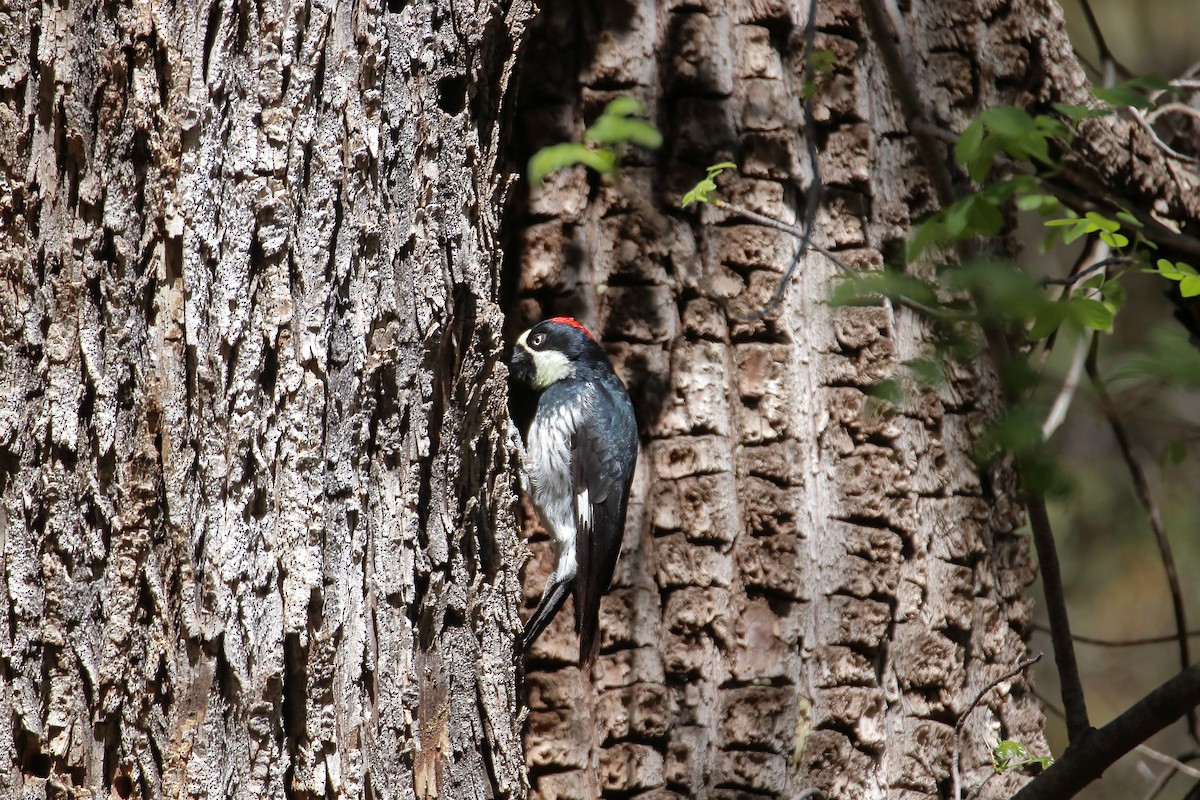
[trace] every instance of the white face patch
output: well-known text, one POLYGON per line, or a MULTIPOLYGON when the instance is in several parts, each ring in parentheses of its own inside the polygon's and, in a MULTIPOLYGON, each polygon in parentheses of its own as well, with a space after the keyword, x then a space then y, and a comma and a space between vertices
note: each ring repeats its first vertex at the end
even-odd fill
POLYGON ((546 351, 534 350, 527 345, 528 329, 517 339, 517 346, 521 347, 531 356, 534 366, 533 388, 537 390, 543 390, 554 383, 573 374, 574 369, 569 359, 562 353, 554 350, 546 351))

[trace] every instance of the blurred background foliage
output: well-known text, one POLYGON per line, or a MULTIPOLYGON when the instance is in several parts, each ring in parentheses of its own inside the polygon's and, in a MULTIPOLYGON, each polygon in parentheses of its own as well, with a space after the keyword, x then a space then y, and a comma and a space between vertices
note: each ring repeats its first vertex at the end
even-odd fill
MULTIPOLYGON (((1158 547, 1110 428, 1085 379, 1066 423, 1053 438, 1072 489, 1051 501, 1051 513, 1063 568, 1074 634, 1120 640, 1174 633, 1173 612, 1158 547)), ((1123 279, 1129 297, 1111 335, 1101 335, 1099 365, 1147 475, 1171 542, 1191 630, 1200 629, 1200 391, 1150 381, 1110 380, 1116 371, 1159 336, 1186 341, 1188 332, 1172 318, 1173 307, 1165 295, 1166 282, 1157 276, 1130 274, 1123 279), (1183 441, 1186 454, 1178 464, 1163 456, 1183 441)), ((1092 0, 1092 7, 1111 51, 1134 75, 1157 74, 1169 79, 1182 76, 1200 63, 1200 0, 1092 0)), ((1104 725, 1180 669, 1176 643, 1115 648, 1076 643, 1092 725, 1104 725)), ((1148 797, 1164 765, 1135 751, 1080 795, 1091 800, 1124 800, 1148 797)), ((1062 0, 1069 32, 1078 52, 1089 64, 1099 64, 1098 50, 1078 0, 1062 0)), ((1057 706, 1061 705, 1049 636, 1038 631, 1031 648, 1048 654, 1035 671, 1039 694, 1057 706)), ((1152 739, 1148 745, 1174 757, 1198 753, 1200 747, 1180 722, 1152 739)), ((1157 797, 1167 800, 1200 799, 1200 780, 1176 775, 1157 797)), ((1049 275, 1066 275, 1079 249, 1058 248, 1041 266, 1049 275)), ((1051 712, 1047 712, 1048 738, 1056 756, 1066 747, 1065 725, 1051 712)), ((1035 260, 1042 231, 1036 218, 1030 219, 1027 256, 1035 260)), ((1062 342, 1056 347, 1057 375, 1063 375, 1074 342, 1062 342)), ((1192 662, 1200 658, 1200 637, 1190 638, 1192 662)), ((1037 608, 1034 619, 1045 626, 1044 606, 1037 608)))

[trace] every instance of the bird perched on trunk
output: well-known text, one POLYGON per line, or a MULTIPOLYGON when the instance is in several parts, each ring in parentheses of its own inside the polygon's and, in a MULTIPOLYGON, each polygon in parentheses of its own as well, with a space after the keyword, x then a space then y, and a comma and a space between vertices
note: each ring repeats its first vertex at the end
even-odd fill
POLYGON ((527 624, 523 645, 526 653, 572 593, 575 601, 575 626, 580 638, 580 666, 591 666, 599 652, 599 603, 610 584, 620 551, 629 493, 637 455, 638 436, 632 401, 601 347, 581 324, 569 317, 556 317, 536 324, 518 338, 511 361, 513 376, 540 393, 536 412, 528 433, 525 460, 529 494, 554 542, 555 565, 536 610, 527 624))

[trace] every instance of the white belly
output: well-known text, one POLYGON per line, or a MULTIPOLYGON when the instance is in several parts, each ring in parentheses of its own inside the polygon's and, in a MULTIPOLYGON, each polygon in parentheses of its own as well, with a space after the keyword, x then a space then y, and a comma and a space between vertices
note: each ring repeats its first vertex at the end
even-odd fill
POLYGON ((576 526, 576 501, 573 484, 571 447, 573 435, 579 424, 578 414, 563 409, 536 417, 531 427, 528 440, 526 470, 529 476, 531 496, 554 541, 556 564, 553 577, 555 581, 569 580, 575 575, 577 567, 575 552, 576 526))

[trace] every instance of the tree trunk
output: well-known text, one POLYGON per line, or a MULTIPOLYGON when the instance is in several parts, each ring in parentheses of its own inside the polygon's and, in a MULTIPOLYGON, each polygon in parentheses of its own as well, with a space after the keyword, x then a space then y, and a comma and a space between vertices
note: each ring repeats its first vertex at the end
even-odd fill
POLYGON ((498 220, 508 185, 497 167, 509 80, 531 7, 422 2, 32 2, 19 0, 1 12, 0 133, 0 534, 5 582, 0 691, 12 707, 0 717, 0 788, 9 797, 520 797, 526 793, 513 660, 520 564, 500 345, 498 220))
MULTIPOLYGON (((665 138, 661 152, 632 151, 621 174, 631 192, 576 169, 559 172, 529 195, 514 242, 510 332, 551 313, 574 313, 599 332, 635 395, 644 447, 617 578, 602 610, 602 657, 590 676, 576 670, 570 613, 563 613, 535 648, 526 681, 531 712, 526 738, 534 797, 591 798, 601 789, 630 797, 795 797, 810 786, 838 799, 949 796, 954 727, 977 693, 1025 658, 1032 604, 1023 592, 1034 577, 1012 470, 1003 464, 981 470, 970 456, 987 422, 1001 410, 998 380, 987 361, 956 364, 946 383, 895 408, 870 400, 866 390, 932 350, 935 335, 918 316, 889 308, 833 309, 825 302, 838 267, 815 252, 804 256, 779 310, 760 323, 740 320, 766 306, 798 245, 794 237, 713 209, 679 212, 678 201, 710 165, 730 158, 740 169, 721 178, 723 198, 802 226, 813 180, 801 125, 808 2, 627 2, 549 3, 534 24, 522 77, 519 139, 531 148, 577 138, 608 100, 623 94, 642 99, 665 138)), ((836 54, 834 72, 819 76, 814 108, 824 200, 816 215, 815 242, 857 270, 874 269, 899 252, 914 220, 934 208, 934 194, 857 1, 821 0, 815 47, 836 54)), ((1036 78, 1019 55, 1036 50, 1042 30, 1003 2, 913 2, 906 19, 924 101, 938 123, 958 131, 984 106, 1015 102, 1036 78)), ((993 777, 990 747, 1011 738, 1044 755, 1041 714, 1023 675, 990 692, 966 721, 961 737, 963 796, 1006 797, 1027 778, 1018 771, 993 777)), ((541 589, 549 564, 545 546, 524 581, 528 607, 541 589)))

